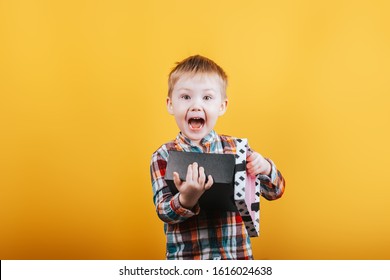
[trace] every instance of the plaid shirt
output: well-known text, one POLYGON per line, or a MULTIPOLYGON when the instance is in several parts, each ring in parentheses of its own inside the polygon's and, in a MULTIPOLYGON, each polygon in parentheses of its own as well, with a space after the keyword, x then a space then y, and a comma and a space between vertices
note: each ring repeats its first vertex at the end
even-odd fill
MULTIPOLYGON (((192 209, 183 208, 179 202, 179 193, 173 196, 164 179, 168 158, 168 152, 172 150, 190 152, 220 153, 236 154, 236 138, 230 136, 218 135, 213 131, 200 141, 204 150, 191 144, 191 140, 180 133, 174 141, 164 144, 152 155, 151 166, 151 177, 154 196, 154 202, 158 216, 163 221, 167 241, 166 254, 166 259, 253 259, 250 240, 240 214, 236 212, 222 212, 204 211, 197 205, 192 209)), ((284 191, 284 179, 271 160, 267 159, 271 164, 272 168, 270 176, 260 175, 261 183, 261 195, 270 201, 281 197, 284 191)), ((248 156, 253 152, 248 148, 248 156)))

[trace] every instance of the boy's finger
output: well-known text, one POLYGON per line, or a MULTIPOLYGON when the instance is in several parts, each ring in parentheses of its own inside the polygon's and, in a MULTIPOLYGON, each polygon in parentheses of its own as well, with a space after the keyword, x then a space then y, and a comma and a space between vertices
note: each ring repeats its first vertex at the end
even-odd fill
POLYGON ((262 157, 258 156, 254 158, 252 162, 255 164, 259 163, 260 161, 261 163, 261 158, 262 157))
POLYGON ((173 172, 173 177, 174 183, 176 187, 176 188, 180 188, 180 187, 182 183, 180 179, 179 174, 177 172, 173 172))
POLYGON ((260 157, 256 157, 258 158, 253 159, 253 161, 247 163, 247 169, 253 169, 257 166, 259 166, 261 161, 260 157))
POLYGON ((199 175, 198 170, 198 166, 197 162, 194 162, 192 165, 192 177, 194 182, 198 182, 198 177, 199 175))
POLYGON ((248 175, 251 176, 256 176, 255 170, 253 169, 249 170, 248 171, 248 175))
POLYGON ((204 169, 203 167, 199 167, 199 179, 198 181, 201 186, 203 186, 205 183, 206 178, 205 176, 204 169))
POLYGON ((256 173, 257 170, 260 170, 260 166, 259 165, 255 165, 253 166, 249 169, 249 173, 253 174, 256 173))
POLYGON ((204 190, 208 190, 213 184, 213 179, 211 175, 208 175, 208 179, 207 183, 206 183, 204 188, 206 189, 204 190))
POLYGON ((248 161, 252 161, 256 156, 256 153, 252 153, 252 154, 248 156, 246 160, 248 161))
POLYGON ((190 164, 187 169, 186 182, 192 182, 193 180, 193 173, 192 175, 193 171, 192 173, 193 167, 192 169, 192 164, 190 164))

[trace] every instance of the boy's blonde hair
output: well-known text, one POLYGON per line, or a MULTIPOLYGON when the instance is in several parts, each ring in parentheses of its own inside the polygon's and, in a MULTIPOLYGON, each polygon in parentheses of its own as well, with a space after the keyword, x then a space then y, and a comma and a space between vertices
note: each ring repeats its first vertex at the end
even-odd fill
POLYGON ((227 76, 223 69, 212 60, 202 56, 198 55, 194 55, 187 58, 177 64, 172 70, 169 74, 168 83, 168 96, 171 97, 173 89, 178 80, 184 75, 188 75, 205 74, 217 75, 220 79, 222 92, 221 93, 223 98, 226 98, 227 76))

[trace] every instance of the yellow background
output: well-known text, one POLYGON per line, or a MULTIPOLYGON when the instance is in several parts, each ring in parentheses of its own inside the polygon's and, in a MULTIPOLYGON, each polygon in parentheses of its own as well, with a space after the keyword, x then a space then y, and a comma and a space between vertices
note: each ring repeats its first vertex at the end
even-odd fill
POLYGON ((165 250, 163 224, 155 215, 149 173, 150 155, 163 143, 175 137, 178 131, 174 120, 166 111, 167 76, 174 63, 190 55, 201 54, 210 57, 223 67, 229 75, 229 108, 216 127, 217 132, 247 138, 254 149, 273 159, 286 178, 287 186, 284 198, 273 202, 262 200, 261 238, 252 239, 256 259, 390 259, 390 131, 390 76, 390 25, 388 1, 286 1, 169 0, 159 1, 100 1, 0 0, 0 259, 163 259, 165 250))

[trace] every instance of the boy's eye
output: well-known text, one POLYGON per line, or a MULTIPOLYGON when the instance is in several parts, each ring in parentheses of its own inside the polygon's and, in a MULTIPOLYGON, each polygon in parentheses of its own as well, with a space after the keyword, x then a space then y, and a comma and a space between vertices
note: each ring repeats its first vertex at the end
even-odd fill
POLYGON ((210 96, 204 96, 204 100, 211 100, 213 98, 210 96))
POLYGON ((188 95, 182 95, 181 97, 182 99, 187 100, 191 99, 192 98, 188 95))

